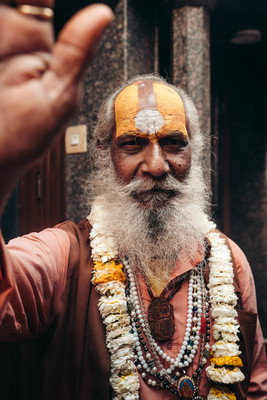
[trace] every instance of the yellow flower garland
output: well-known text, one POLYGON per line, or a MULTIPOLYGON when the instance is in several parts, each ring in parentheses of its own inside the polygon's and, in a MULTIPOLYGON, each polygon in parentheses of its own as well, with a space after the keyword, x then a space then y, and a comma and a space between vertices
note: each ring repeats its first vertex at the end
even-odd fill
POLYGON ((226 400, 236 400, 236 397, 234 393, 230 391, 224 389, 220 389, 216 387, 212 387, 210 391, 210 396, 212 396, 217 399, 226 400))
POLYGON ((205 369, 207 377, 215 383, 221 384, 219 388, 215 385, 211 387, 208 396, 208 400, 213 400, 217 399, 226 400, 236 400, 235 394, 229 391, 225 385, 241 382, 245 377, 239 367, 243 366, 242 360, 238 357, 241 352, 237 343, 239 339, 237 334, 239 330, 239 326, 235 307, 237 303, 237 297, 234 291, 233 281, 234 277, 233 266, 230 251, 226 245, 224 240, 216 230, 214 223, 207 236, 212 245, 209 260, 210 280, 208 285, 210 298, 211 310, 211 315, 213 319, 213 338, 216 340, 212 347, 214 357, 210 360, 211 365, 205 369), (229 329, 231 333, 229 336, 229 329))
POLYGON ((223 357, 215 357, 210 360, 210 362, 217 366, 224 366, 222 365, 229 366, 235 366, 242 367, 243 365, 242 361, 240 357, 236 356, 228 357, 230 356, 227 356, 223 357))
POLYGON ((94 264, 94 272, 93 283, 96 285, 106 283, 112 281, 118 281, 124 283, 126 278, 125 279, 125 275, 122 270, 124 265, 120 264, 116 264, 114 260, 112 260, 105 263, 101 261, 95 261, 94 264))
POLYGON ((107 236, 108 229, 107 228, 108 218, 104 213, 100 202, 95 202, 92 207, 90 216, 88 217, 93 227, 90 234, 90 240, 94 265, 92 281, 100 295, 98 306, 99 311, 106 329, 106 345, 110 354, 111 368, 110 383, 113 390, 112 398, 115 400, 139 400, 139 380, 135 365, 134 350, 136 340, 134 336, 131 332, 131 321, 128 313, 126 293, 125 292, 125 275, 122 270, 124 265, 116 263, 117 257, 117 249, 112 237, 107 236))

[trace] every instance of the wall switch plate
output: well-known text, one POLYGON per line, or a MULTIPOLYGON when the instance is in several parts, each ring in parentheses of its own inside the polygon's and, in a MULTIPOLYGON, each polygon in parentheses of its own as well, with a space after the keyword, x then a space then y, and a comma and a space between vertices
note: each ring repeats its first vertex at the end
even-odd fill
POLYGON ((74 126, 71 126, 67 128, 65 136, 65 145, 66 153, 69 154, 87 152, 87 126, 85 125, 78 125, 74 126))

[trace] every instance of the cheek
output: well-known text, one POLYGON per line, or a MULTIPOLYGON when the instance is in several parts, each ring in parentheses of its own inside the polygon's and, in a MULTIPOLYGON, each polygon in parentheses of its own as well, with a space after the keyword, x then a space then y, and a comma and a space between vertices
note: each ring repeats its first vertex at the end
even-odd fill
POLYGON ((117 174, 122 180, 126 184, 130 183, 135 172, 135 166, 131 160, 130 161, 130 157, 126 157, 122 154, 120 154, 120 152, 117 148, 114 152, 113 150, 111 155, 114 167, 115 170, 117 174))
POLYGON ((184 180, 189 172, 191 168, 191 152, 186 152, 188 153, 184 154, 177 159, 172 165, 174 169, 175 176, 176 176, 178 180, 184 180))

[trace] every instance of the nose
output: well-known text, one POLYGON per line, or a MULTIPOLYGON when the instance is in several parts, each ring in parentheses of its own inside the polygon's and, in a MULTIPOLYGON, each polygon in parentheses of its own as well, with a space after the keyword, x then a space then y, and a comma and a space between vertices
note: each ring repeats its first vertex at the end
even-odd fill
POLYGON ((140 171, 141 175, 150 175, 154 177, 159 177, 169 172, 170 172, 170 167, 168 162, 161 147, 158 142, 150 142, 146 147, 144 154, 144 158, 140 166, 140 171))

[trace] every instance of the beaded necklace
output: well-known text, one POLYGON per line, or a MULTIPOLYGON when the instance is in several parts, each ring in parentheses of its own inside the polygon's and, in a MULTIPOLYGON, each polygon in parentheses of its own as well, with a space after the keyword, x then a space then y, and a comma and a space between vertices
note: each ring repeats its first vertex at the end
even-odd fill
POLYGON ((139 281, 136 270, 133 271, 126 259, 124 263, 129 280, 129 295, 133 332, 136 338, 136 365, 140 373, 142 378, 147 384, 159 389, 166 389, 180 397, 191 399, 203 399, 198 394, 198 386, 200 375, 209 356, 209 351, 210 347, 209 342, 209 320, 208 303, 206 297, 206 293, 203 276, 203 270, 204 262, 200 263, 195 269, 190 272, 188 295, 188 303, 187 320, 184 338, 180 351, 175 359, 168 356, 161 348, 152 336, 140 289, 139 281), (186 374, 186 369, 192 362, 199 346, 199 341, 201 345, 200 355, 198 368, 191 378, 186 374), (205 317, 203 317, 203 310, 204 309, 205 317))

